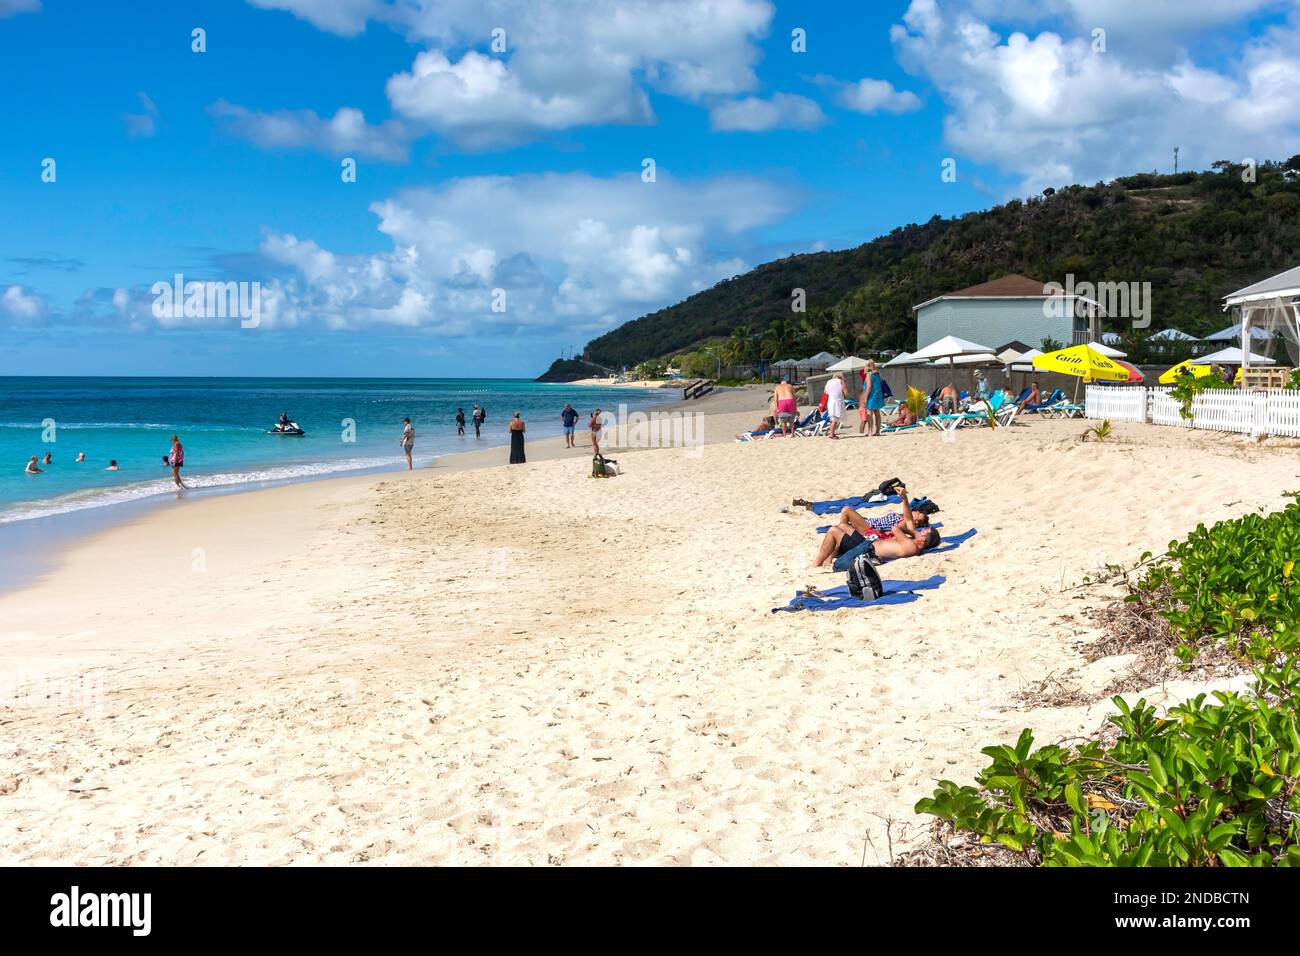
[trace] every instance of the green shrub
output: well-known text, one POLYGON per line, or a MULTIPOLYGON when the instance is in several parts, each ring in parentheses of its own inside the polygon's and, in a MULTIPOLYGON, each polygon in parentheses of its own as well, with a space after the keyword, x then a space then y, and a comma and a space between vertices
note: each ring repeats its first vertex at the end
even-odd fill
POLYGON ((1014 747, 994 745, 981 751, 993 761, 978 776, 975 788, 944 781, 915 807, 989 843, 998 843, 1040 865, 1189 866, 1300 866, 1300 664, 1300 591, 1292 576, 1300 548, 1300 498, 1281 511, 1266 516, 1252 515, 1197 529, 1150 565, 1125 598, 1162 617, 1177 640, 1180 659, 1189 660, 1207 640, 1226 640, 1237 655, 1256 664, 1254 694, 1215 692, 1213 705, 1202 695, 1160 717, 1143 699, 1131 708, 1119 697, 1113 699, 1119 713, 1109 719, 1120 731, 1113 745, 1095 741, 1073 749, 1055 745, 1034 749, 1032 731, 1025 729, 1014 747))
POLYGON ((916 811, 946 820, 956 829, 1025 854, 1031 863, 1053 866, 1300 866, 1300 726, 1297 715, 1300 674, 1290 661, 1278 671, 1260 675, 1256 696, 1216 692, 1217 703, 1207 705, 1205 694, 1174 709, 1163 719, 1142 699, 1132 709, 1118 696, 1113 701, 1120 712, 1109 719, 1121 731, 1113 746, 1093 742, 1075 749, 1052 745, 1034 749, 1032 732, 1025 729, 1014 747, 996 746, 982 750, 993 762, 978 775, 976 788, 942 781, 932 797, 917 802, 916 811))
POLYGON ((1275 636, 1300 623, 1300 590, 1294 573, 1300 553, 1300 497, 1282 510, 1268 515, 1253 514, 1219 523, 1208 529, 1202 523, 1181 542, 1171 542, 1167 553, 1152 564, 1131 589, 1125 601, 1153 611, 1166 620, 1177 642, 1179 659, 1191 660, 1205 640, 1227 640, 1236 654, 1257 663, 1267 663, 1278 658, 1275 636))
POLYGON ((1170 397, 1179 403, 1179 412, 1182 419, 1193 420, 1192 404, 1197 395, 1209 390, 1234 388, 1231 384, 1223 382, 1217 375, 1198 377, 1187 375, 1180 377, 1177 383, 1169 392, 1170 397))

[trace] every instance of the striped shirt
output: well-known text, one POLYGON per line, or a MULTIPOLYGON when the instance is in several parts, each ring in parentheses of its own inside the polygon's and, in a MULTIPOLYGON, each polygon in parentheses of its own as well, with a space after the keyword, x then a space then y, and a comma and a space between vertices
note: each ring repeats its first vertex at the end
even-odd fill
POLYGON ((867 523, 875 530, 881 534, 887 536, 892 535, 894 528, 903 522, 903 515, 900 513, 891 513, 883 516, 867 518, 867 523))

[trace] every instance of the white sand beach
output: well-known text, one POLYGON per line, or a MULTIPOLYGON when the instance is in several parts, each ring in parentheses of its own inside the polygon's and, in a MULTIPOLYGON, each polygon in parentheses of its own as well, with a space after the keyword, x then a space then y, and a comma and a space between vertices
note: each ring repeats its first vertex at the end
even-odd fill
MULTIPOLYGON (((1074 587, 1089 570, 1159 550, 1200 523, 1278 506, 1300 482, 1295 446, 1152 426, 1118 425, 1108 443, 1077 443, 1088 423, 1031 420, 1013 429, 903 434, 874 439, 731 442, 763 413, 762 391, 708 398, 704 448, 614 452, 626 474, 591 480, 589 448, 565 452, 558 439, 529 444, 530 464, 509 468, 503 448, 407 474, 340 479, 188 502, 101 533, 74 548, 36 585, 0 597, 0 862, 7 864, 882 864, 926 833, 911 807, 943 777, 967 781, 985 762, 978 749, 1034 726, 1043 741, 1094 733, 1111 704, 1028 708, 1019 695, 1049 677, 1096 696, 1125 665, 1123 658, 1086 663, 1080 646, 1098 635, 1083 613, 1108 592, 1074 587), (947 578, 912 604, 818 614, 770 614, 807 582, 832 587, 844 576, 806 574, 823 519, 789 507, 793 498, 843 498, 895 475, 941 504, 945 535, 979 529, 961 548, 884 567, 886 579, 947 578)), ((1177 680, 1146 695, 1168 702, 1199 687, 1177 680)))

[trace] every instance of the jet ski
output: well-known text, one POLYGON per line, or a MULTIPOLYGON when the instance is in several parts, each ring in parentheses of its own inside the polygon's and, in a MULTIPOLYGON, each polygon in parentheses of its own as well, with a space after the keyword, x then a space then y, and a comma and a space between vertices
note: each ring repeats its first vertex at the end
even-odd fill
POLYGON ((266 431, 266 434, 272 435, 293 436, 301 436, 305 435, 305 431, 295 422, 290 422, 286 425, 276 423, 273 429, 266 431))

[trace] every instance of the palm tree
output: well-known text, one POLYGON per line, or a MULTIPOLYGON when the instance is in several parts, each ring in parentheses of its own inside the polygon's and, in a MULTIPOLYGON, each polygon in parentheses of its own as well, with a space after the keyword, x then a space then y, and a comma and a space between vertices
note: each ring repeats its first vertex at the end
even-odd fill
POLYGON ((794 327, 785 319, 775 319, 763 334, 760 341, 760 349, 763 358, 772 361, 776 361, 788 356, 794 346, 796 337, 794 327))
POLYGON ((722 355, 723 361, 732 366, 746 365, 752 358, 754 351, 754 336, 747 326, 737 326, 732 332, 729 338, 722 346, 722 355))

